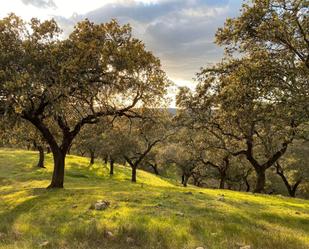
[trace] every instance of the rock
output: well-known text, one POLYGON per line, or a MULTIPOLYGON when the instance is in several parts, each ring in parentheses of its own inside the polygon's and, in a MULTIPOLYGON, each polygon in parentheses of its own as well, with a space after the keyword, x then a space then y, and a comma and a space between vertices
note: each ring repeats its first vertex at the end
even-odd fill
POLYGON ((100 201, 96 203, 95 204, 94 206, 95 210, 103 210, 107 209, 110 205, 111 204, 107 201, 100 201))
POLYGON ((72 208, 77 208, 79 206, 75 204, 75 205, 72 206, 72 208))
POLYGON ((224 194, 219 194, 217 200, 220 201, 224 201, 225 199, 225 198, 224 194))
POLYGON ((176 216, 179 216, 184 217, 184 213, 180 212, 178 212, 177 211, 176 216))
POLYGON ((95 202, 97 203, 91 204, 90 209, 99 210, 103 210, 107 209, 110 205, 110 202, 108 201, 102 200, 98 200, 100 201, 95 202))
POLYGON ((49 245, 50 244, 49 241, 45 241, 43 242, 38 246, 41 247, 45 247, 49 245))
POLYGON ((224 196, 220 196, 220 198, 219 196, 217 200, 220 201, 224 201, 225 200, 224 196))
POLYGON ((111 231, 107 231, 106 233, 106 237, 109 238, 114 238, 115 237, 113 233, 111 231))
POLYGON ((247 246, 242 246, 238 249, 251 249, 251 246, 249 245, 245 245, 247 246))
POLYGON ((134 239, 130 237, 127 237, 126 240, 127 243, 132 244, 134 243, 134 239))

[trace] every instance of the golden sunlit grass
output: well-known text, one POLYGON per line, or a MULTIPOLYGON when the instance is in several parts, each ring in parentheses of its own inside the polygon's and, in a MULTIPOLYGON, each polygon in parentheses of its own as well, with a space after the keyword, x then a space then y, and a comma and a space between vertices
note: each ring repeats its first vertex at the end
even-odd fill
POLYGON ((242 245, 250 245, 254 249, 298 249, 309 248, 309 201, 276 196, 256 195, 225 190, 213 190, 191 187, 185 188, 175 185, 170 181, 142 171, 138 171, 138 183, 134 184, 130 183, 130 168, 116 165, 114 177, 109 177, 107 165, 99 163, 89 167, 88 158, 68 156, 66 167, 65 190, 46 190, 45 187, 49 184, 52 168, 51 156, 47 155, 46 169, 36 169, 37 152, 2 149, 0 153, 0 248, 58 248, 161 248, 189 249, 201 246, 208 249, 238 248, 242 245), (111 206, 104 211, 89 210, 90 204, 101 199, 111 201, 111 206), (225 197, 223 201, 217 199, 222 193, 225 197), (107 236, 108 230, 112 235, 107 236))

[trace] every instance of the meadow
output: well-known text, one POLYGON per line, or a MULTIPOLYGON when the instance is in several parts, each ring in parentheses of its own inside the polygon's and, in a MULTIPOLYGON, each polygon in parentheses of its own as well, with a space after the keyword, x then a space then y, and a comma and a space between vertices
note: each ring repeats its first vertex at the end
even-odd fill
POLYGON ((0 149, 0 249, 57 248, 61 249, 96 248, 161 248, 193 249, 200 247, 211 249, 240 248, 248 245, 253 249, 302 249, 309 248, 309 201, 279 196, 273 196, 224 190, 203 189, 191 186, 184 188, 174 180, 162 178, 141 170, 137 174, 137 183, 130 183, 131 171, 129 167, 115 165, 115 175, 110 177, 108 166, 98 161, 93 165, 89 166, 89 158, 69 155, 66 161, 65 189, 47 189, 52 172, 52 159, 49 153, 46 159, 46 169, 39 169, 35 167, 38 157, 37 152, 20 150, 0 149), (110 201, 110 206, 105 210, 99 211, 89 209, 90 205, 98 200, 110 201))

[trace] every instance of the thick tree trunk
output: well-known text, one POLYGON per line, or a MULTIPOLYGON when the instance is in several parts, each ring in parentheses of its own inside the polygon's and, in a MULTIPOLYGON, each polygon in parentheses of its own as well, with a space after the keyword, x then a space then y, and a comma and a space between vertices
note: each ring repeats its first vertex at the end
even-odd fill
POLYGON ((95 161, 95 155, 94 151, 91 150, 90 153, 90 164, 93 165, 95 161))
POLYGON ((45 168, 44 165, 44 150, 42 146, 37 146, 37 148, 39 152, 39 160, 37 166, 37 167, 41 168, 45 168))
POLYGON ((48 155, 51 151, 50 147, 48 145, 47 149, 47 153, 48 155))
POLYGON ((66 154, 62 152, 58 149, 54 149, 53 151, 52 149, 53 154, 54 164, 54 168, 53 173, 52 180, 48 188, 63 188, 64 178, 65 159, 66 154))
POLYGON ((113 175, 114 173, 114 160, 112 159, 110 159, 110 175, 113 175))
POLYGON ((260 168, 262 169, 257 169, 255 170, 256 172, 257 179, 255 188, 254 193, 263 193, 265 189, 266 178, 265 171, 267 170, 260 168))
POLYGON ((137 167, 133 166, 131 166, 132 170, 132 174, 131 181, 135 183, 136 181, 136 173, 137 167))

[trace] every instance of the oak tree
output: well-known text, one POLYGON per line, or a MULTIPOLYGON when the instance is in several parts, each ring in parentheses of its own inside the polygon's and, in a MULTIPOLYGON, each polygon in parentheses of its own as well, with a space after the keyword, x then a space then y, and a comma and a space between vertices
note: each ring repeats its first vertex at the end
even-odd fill
POLYGON ((52 150, 54 162, 54 168, 50 188, 63 188, 65 165, 65 158, 74 139, 83 127, 87 124, 97 123, 100 117, 113 116, 135 117, 134 107, 158 102, 165 93, 169 82, 161 68, 160 61, 149 52, 141 41, 132 37, 131 27, 127 25, 121 26, 114 20, 108 23, 96 24, 87 20, 77 23, 71 34, 66 38, 61 37, 62 33, 56 22, 52 20, 42 22, 37 19, 26 22, 13 14, 0 20, 0 71, 1 99, 4 103, 6 109, 31 123, 41 134, 52 150), (61 136, 57 137, 53 130, 61 136))

